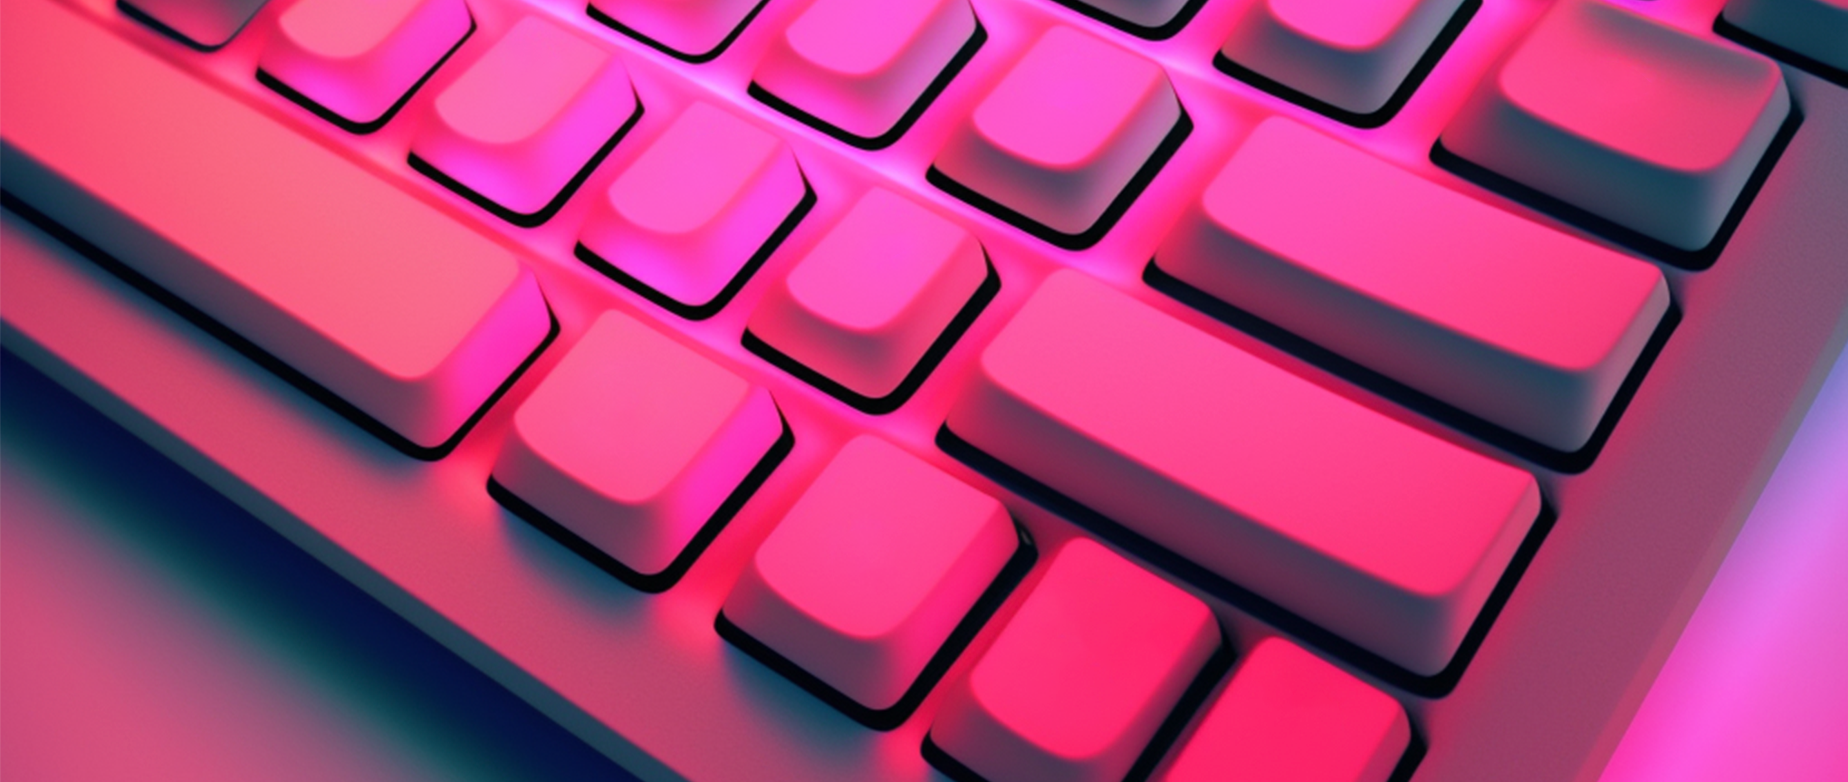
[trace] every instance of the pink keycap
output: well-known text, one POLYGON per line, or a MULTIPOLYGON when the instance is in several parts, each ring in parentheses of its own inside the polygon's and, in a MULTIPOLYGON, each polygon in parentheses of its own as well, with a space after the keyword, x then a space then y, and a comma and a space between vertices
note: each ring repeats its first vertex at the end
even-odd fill
POLYGON ((858 0, 817 0, 776 39, 753 73, 753 86, 866 146, 890 144, 902 121, 976 33, 978 23, 966 0, 890 0, 873 4, 858 0))
POLYGON ((1382 110, 1455 13, 1463 0, 1258 0, 1249 5, 1220 50, 1232 62, 1291 89, 1344 111, 1363 115, 1382 110))
POLYGON ((622 61, 600 46, 540 16, 523 18, 435 99, 434 108, 411 147, 411 157, 504 218, 524 226, 540 223, 562 204, 577 180, 607 149, 640 109, 622 61))
POLYGON ((1490 70, 1442 134, 1442 144, 1452 154, 1684 251, 1702 249, 1711 240, 1787 116, 1791 102, 1778 66, 1762 56, 1680 31, 1630 11, 1592 0, 1564 0, 1554 5, 1498 65, 1490 70))
POLYGON ((808 189, 793 154, 780 138, 728 112, 705 103, 693 103, 611 184, 582 229, 578 242, 598 261, 666 299, 672 310, 692 318, 714 314, 741 281, 746 268, 803 202, 808 189))
POLYGON ((1413 429, 1328 391, 1072 270, 1050 276, 985 350, 973 378, 947 417, 951 432, 986 453, 1153 541, 1415 673, 1430 675, 1444 669, 1540 509, 1540 494, 1532 475, 1413 429))
POLYGON ((1196 730, 1177 747, 1168 768, 1154 778, 1159 782, 1386 782, 1410 743, 1410 725, 1404 709, 1387 695, 1285 640, 1270 638, 1260 642, 1234 672, 1229 683, 1205 709, 1196 730))
POLYGON ((473 25, 464 0, 301 0, 281 14, 258 62, 259 75, 280 83, 290 95, 334 116, 347 129, 364 132, 378 129, 419 82, 461 42, 473 25))
POLYGON ((638 584, 661 575, 652 585, 664 589, 687 563, 678 559, 727 499, 767 457, 785 428, 770 393, 627 315, 611 311, 600 317, 519 408, 493 471, 493 480, 525 504, 639 575, 638 584))
POLYGON ((1001 503, 883 440, 863 435, 844 446, 759 548, 724 604, 723 617, 753 638, 869 711, 889 709, 899 702, 1016 551, 1020 541, 1001 503))
POLYGON ((1669 290, 1658 268, 1469 198, 1292 121, 1273 117, 1253 131, 1161 245, 1154 261, 1160 269, 1201 290, 1433 396, 1553 448, 1570 452, 1585 444, 1669 305, 1669 290))
POLYGON ((1173 22, 1182 9, 1188 5, 1191 0, 1057 0, 1066 4, 1092 8, 1110 18, 1142 30, 1135 30, 1140 34, 1148 30, 1163 28, 1173 22))
POLYGON ((743 28, 767 0, 591 0, 590 8, 592 15, 653 46, 688 61, 701 62, 715 58, 743 28))
POLYGON ((1848 0, 1730 0, 1721 14, 1723 20, 1758 38, 1836 69, 1848 71, 1848 0))
POLYGON ((966 229, 899 195, 877 187, 866 194, 764 298, 749 320, 748 333, 775 351, 840 387, 855 405, 885 411, 903 399, 890 399, 909 381, 922 360, 983 285, 989 270, 980 244, 966 229))
POLYGON ((205 51, 212 51, 226 45, 263 7, 268 0, 119 0, 119 7, 126 13, 143 21, 193 47, 205 51))
POLYGON ((381 425, 390 442, 421 457, 437 457, 453 446, 463 428, 546 338, 551 319, 535 278, 503 247, 341 156, 122 38, 100 34, 94 22, 56 4, 7 5, 6 24, 32 33, 7 37, 5 111, 0 120, 6 189, 381 425), (251 161, 261 161, 262 176, 252 176, 251 161), (115 96, 110 100, 72 99, 83 96, 115 96))
POLYGON ((981 101, 935 159, 933 172, 1054 233, 1062 244, 1092 244, 1108 226, 1099 221, 1183 117, 1168 77, 1157 64, 1089 35, 1066 27, 1054 27, 1044 34, 981 101))
POLYGON ((948 690, 928 736, 937 749, 989 782, 1036 782, 1043 780, 1114 782, 1122 780, 1164 719, 1219 646, 1222 634, 1212 613, 1200 600, 1089 540, 1079 538, 1061 548, 1042 578, 971 670, 948 690))

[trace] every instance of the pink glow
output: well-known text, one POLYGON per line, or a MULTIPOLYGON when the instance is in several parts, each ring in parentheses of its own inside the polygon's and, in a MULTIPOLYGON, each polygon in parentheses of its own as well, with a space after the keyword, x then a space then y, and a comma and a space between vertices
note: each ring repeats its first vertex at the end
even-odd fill
POLYGON ((277 17, 276 28, 258 62, 262 70, 323 107, 354 123, 370 123, 380 118, 468 34, 471 24, 469 12, 462 0, 301 0, 277 17))
POLYGON ((1341 0, 1258 0, 1251 2, 1220 50, 1231 61, 1312 97, 1351 112, 1366 113, 1382 109, 1461 4, 1461 0, 1398 0, 1358 3, 1341 0))
POLYGON ((752 82, 798 108, 852 134, 865 138, 876 137, 891 129, 976 31, 976 19, 966 0, 902 0, 873 3, 862 0, 817 0, 780 35, 752 74, 752 82))
POLYGON ((638 108, 624 65, 604 48, 540 16, 524 18, 437 96, 426 124, 411 146, 412 153, 456 181, 512 212, 524 215, 540 213, 638 108))
POLYGON ((894 705, 999 572, 1018 546, 1012 523, 1000 502, 878 438, 860 437, 845 445, 759 548, 725 604, 725 617, 760 641, 863 705, 877 709, 894 705))
POLYGON ((1170 768, 1155 778, 1160 782, 1385 782, 1410 742, 1410 724, 1404 709, 1388 695, 1287 641, 1272 637, 1259 643, 1233 673, 1229 684, 1203 707, 1197 728, 1173 751, 1170 768))
POLYGON ((688 306, 704 305, 718 296, 804 198, 806 188, 795 158, 781 138, 706 102, 688 106, 609 186, 583 227, 578 240, 596 255, 646 285, 688 306))
POLYGON ((649 575, 664 570, 779 437, 783 426, 768 392, 628 316, 610 312, 599 319, 519 408, 492 475, 515 495, 638 572, 649 575))
POLYGON ((963 227, 885 189, 875 189, 866 193, 765 298, 748 321, 752 333, 790 357, 860 394, 876 398, 892 392, 981 285, 987 271, 979 242, 963 227))
POLYGON ((1038 584, 965 679, 954 686, 931 729, 931 738, 947 753, 988 779, 1109 781, 1121 779, 1178 698, 1219 644, 1220 632, 1212 613, 1198 600, 1090 540, 1078 539, 1061 548, 1038 584))

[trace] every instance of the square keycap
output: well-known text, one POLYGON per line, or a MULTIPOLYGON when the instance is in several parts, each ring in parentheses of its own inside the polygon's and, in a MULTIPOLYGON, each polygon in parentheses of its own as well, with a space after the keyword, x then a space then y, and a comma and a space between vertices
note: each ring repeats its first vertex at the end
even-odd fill
MULTIPOLYGON (((882 728, 894 727, 910 711, 901 705, 926 667, 1018 550, 1021 542, 1000 502, 883 440, 864 435, 845 445, 757 550, 726 602, 722 614, 733 626, 850 701, 848 714, 882 728)), ((919 689, 903 706, 914 707, 924 693, 919 689)))
POLYGON ((1220 646, 1222 633, 1213 614, 1200 600, 1090 540, 1080 538, 1065 545, 982 657, 947 693, 929 733, 927 756, 957 764, 990 782, 1037 782, 1041 780, 1112 782, 1121 781, 1183 695, 1220 646))
POLYGON ((864 195, 764 298, 748 322, 747 345, 858 408, 870 412, 890 412, 908 397, 983 302, 977 298, 991 275, 980 244, 966 229, 902 196, 876 188, 864 195))
POLYGON ((610 311, 599 318, 520 406, 491 474, 495 493, 517 513, 571 543, 595 547, 592 559, 636 587, 652 591, 668 588, 682 574, 721 518, 720 510, 736 494, 752 490, 783 452, 784 424, 770 393, 628 315, 610 311))
POLYGON ((1410 743, 1410 725, 1404 709, 1388 695, 1287 641, 1271 637, 1259 643, 1234 672, 1229 683, 1205 708, 1196 728, 1171 754, 1168 767, 1154 777, 1159 782, 1385 782, 1410 743))

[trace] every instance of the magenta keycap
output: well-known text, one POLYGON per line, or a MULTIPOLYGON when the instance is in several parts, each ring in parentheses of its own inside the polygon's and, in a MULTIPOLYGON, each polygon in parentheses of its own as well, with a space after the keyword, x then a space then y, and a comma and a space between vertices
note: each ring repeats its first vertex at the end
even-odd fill
POLYGON ((1226 687, 1206 706, 1195 730, 1178 744, 1167 767, 1155 775, 1155 782, 1386 782, 1410 744, 1410 725, 1404 709, 1388 695, 1285 640, 1272 637, 1260 642, 1236 669, 1226 687))
POLYGON ((767 0, 590 0, 589 11, 591 16, 675 57, 692 62, 702 62, 718 57, 767 0))
POLYGON ((941 754, 990 782, 1116 782, 1122 780, 1181 697, 1222 643, 1215 615, 1200 600, 1086 538, 1063 545, 1015 614, 965 676, 950 686, 930 730, 928 757, 941 754))
POLYGON ((1178 31, 1181 21, 1178 16, 1193 0, 1056 0, 1062 3, 1082 9, 1091 9, 1098 15, 1138 34, 1150 37, 1167 37, 1178 31))
POLYGON ((1681 31, 1639 14, 1594 0, 1561 0, 1486 75, 1441 135, 1447 152, 1681 250, 1700 250, 1712 239, 1790 111, 1790 98, 1778 65, 1759 55, 1681 31))
POLYGON ((1446 667, 1540 511, 1541 496, 1533 475, 1407 426, 1265 361, 1074 270, 1051 275, 989 344, 945 424, 955 437, 1160 545, 1417 674, 1435 675, 1446 667))
POLYGON ((353 132, 369 132, 382 126, 417 86, 469 34, 473 24, 464 0, 301 0, 281 14, 258 62, 260 79, 353 132))
POLYGON ((1272 118, 1253 130, 1156 251, 1155 263, 1164 273, 1428 394, 1555 449, 1572 452, 1587 442, 1669 306, 1668 284, 1656 267, 1467 197, 1286 118, 1272 118))
POLYGON ((1349 114, 1366 115, 1382 110, 1461 5, 1463 0, 1258 0, 1247 7, 1219 52, 1238 66, 1349 114))
POLYGON ((1848 0, 1729 0, 1721 15, 1722 20, 1755 37, 1838 70, 1848 72, 1848 0))
POLYGON ((747 344, 767 347, 772 358, 796 363, 806 378, 866 411, 889 412, 916 388, 935 361, 925 363, 926 353, 935 350, 938 358, 961 329, 951 330, 953 320, 967 326, 967 311, 990 273, 980 243, 964 228, 902 196, 878 187, 864 195, 763 299, 749 320, 747 344))
POLYGON ((1021 541, 1000 502, 883 440, 863 435, 844 446, 761 545, 725 602, 723 619, 850 702, 849 714, 882 728, 895 727, 924 694, 916 686, 924 670, 1018 550, 1021 541), (909 694, 907 709, 894 712, 909 694))
POLYGON ((498 495, 515 499, 509 505, 556 536, 562 532, 615 562, 592 558, 640 588, 656 591, 672 585, 704 544, 692 545, 698 535, 715 533, 721 506, 738 491, 748 491, 775 460, 785 426, 770 393, 628 315, 610 311, 600 317, 521 405, 491 474, 498 495))
POLYGON ((1109 227, 1106 212, 1127 207, 1126 185, 1147 165, 1184 117, 1167 77, 1160 66, 1103 40, 1059 25, 1046 31, 983 99, 936 157, 931 180, 1062 247, 1080 247, 1095 243, 1109 227))
POLYGON ((689 107, 609 185, 579 235, 581 257, 638 289, 675 313, 692 318, 708 317, 720 310, 770 248, 768 244, 796 219, 809 191, 794 156, 781 138, 724 110, 699 101, 689 107))
POLYGON ((412 164, 502 217, 519 225, 535 225, 549 218, 641 110, 622 62, 606 49, 540 16, 523 18, 440 94, 411 147, 412 164))
POLYGON ((754 93, 766 93, 778 107, 811 121, 861 147, 890 145, 922 108, 927 93, 971 42, 979 27, 967 0, 890 0, 871 4, 862 0, 817 0, 777 38, 752 75, 754 93))

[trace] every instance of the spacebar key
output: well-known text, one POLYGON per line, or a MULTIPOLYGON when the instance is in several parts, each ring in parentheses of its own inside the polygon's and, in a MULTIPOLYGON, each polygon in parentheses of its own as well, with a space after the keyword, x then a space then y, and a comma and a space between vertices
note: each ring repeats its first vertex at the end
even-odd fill
POLYGON ((466 425, 546 338, 552 321, 534 277, 508 250, 275 121, 115 36, 71 10, 42 0, 4 0, 7 16, 0 65, 7 110, 0 120, 0 160, 8 193, 81 237, 346 403, 335 404, 408 453, 434 459, 455 443, 466 425))
POLYGON ((1420 676, 1442 672, 1540 511, 1539 488, 1530 474, 1431 436, 1333 393, 1072 270, 1051 276, 986 348, 969 386, 951 409, 946 427, 961 440, 1175 553, 1420 676))

